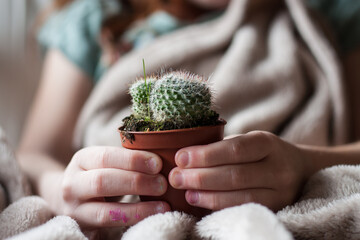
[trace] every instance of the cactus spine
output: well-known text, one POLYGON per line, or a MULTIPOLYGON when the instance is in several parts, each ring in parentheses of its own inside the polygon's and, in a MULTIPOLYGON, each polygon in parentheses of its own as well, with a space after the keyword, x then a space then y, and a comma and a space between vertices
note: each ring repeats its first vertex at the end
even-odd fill
POLYGON ((133 105, 132 107, 135 118, 142 119, 146 119, 146 116, 151 117, 150 121, 152 121, 157 124, 170 123, 173 128, 184 128, 203 125, 201 123, 218 117, 217 113, 211 109, 212 106, 211 91, 206 81, 203 77, 185 72, 177 71, 165 74, 157 78, 153 77, 149 77, 146 85, 145 78, 134 83, 130 88, 130 94, 132 98, 133 105))
POLYGON ((160 122, 170 121, 180 128, 194 125, 203 118, 208 117, 211 112, 211 92, 204 79, 200 76, 183 72, 172 72, 163 76, 163 77, 156 81, 152 89, 150 97, 150 108, 152 112, 154 120, 160 122))
POLYGON ((148 90, 151 89, 156 79, 155 77, 149 77, 146 83, 145 84, 145 79, 141 79, 132 84, 129 90, 129 92, 132 98, 132 107, 133 113, 136 118, 142 118, 144 119, 149 116, 148 90))

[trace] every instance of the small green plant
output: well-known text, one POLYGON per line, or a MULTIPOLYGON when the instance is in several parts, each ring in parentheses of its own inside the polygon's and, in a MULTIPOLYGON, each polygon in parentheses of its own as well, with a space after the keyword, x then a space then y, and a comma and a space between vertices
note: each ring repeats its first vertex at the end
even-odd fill
POLYGON ((155 131, 195 127, 209 125, 215 125, 218 121, 218 114, 212 110, 212 97, 211 90, 206 80, 201 76, 182 71, 178 71, 166 73, 160 76, 152 76, 147 79, 145 73, 145 65, 143 61, 144 73, 144 78, 133 83, 129 90, 132 100, 132 106, 133 114, 124 119, 124 130, 131 131, 146 131, 150 130, 155 131))
POLYGON ((165 75, 155 82, 150 95, 150 108, 153 114, 153 120, 160 122, 172 121, 175 125, 180 127, 196 125, 205 118, 211 117, 214 113, 211 109, 212 104, 211 99, 211 91, 204 79, 196 75, 185 72, 172 72, 165 75))
POLYGON ((133 83, 129 90, 129 92, 132 98, 132 108, 134 116, 137 118, 151 119, 151 115, 149 107, 149 99, 148 88, 152 88, 153 85, 156 79, 156 78, 152 77, 151 76, 145 84, 145 80, 140 80, 133 83))

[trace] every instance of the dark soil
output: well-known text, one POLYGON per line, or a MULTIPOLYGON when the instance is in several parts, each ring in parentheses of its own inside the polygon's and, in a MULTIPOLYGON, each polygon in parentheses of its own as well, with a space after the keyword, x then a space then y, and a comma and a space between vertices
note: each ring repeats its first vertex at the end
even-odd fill
POLYGON ((220 123, 219 119, 219 115, 216 113, 214 115, 193 123, 185 125, 184 124, 180 125, 177 125, 172 122, 168 121, 162 122, 157 122, 152 120, 144 119, 139 119, 131 115, 123 119, 123 125, 120 130, 129 131, 158 131, 169 130, 189 128, 197 127, 206 126, 216 125, 220 123))

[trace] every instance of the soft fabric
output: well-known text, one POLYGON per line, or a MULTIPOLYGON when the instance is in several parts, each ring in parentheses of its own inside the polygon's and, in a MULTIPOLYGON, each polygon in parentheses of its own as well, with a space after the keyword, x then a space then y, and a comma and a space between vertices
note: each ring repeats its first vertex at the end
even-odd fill
POLYGON ((0 211, 4 210, 4 207, 13 202, 14 202, 22 197, 29 195, 31 192, 30 185, 17 163, 15 158, 15 154, 12 147, 7 139, 4 130, 0 127, 0 211))
POLYGON ((273 240, 289 240, 293 239, 291 234, 269 209, 257 204, 249 203, 241 206, 231 207, 214 213, 205 217, 195 225, 193 234, 199 239, 226 239, 258 240, 262 239, 273 240))
POLYGON ((157 214, 147 218, 143 220, 137 224, 126 231, 122 238, 123 240, 144 239, 166 239, 177 240, 188 239, 193 228, 196 222, 194 217, 191 216, 184 213, 180 213, 175 211, 176 212, 169 212, 162 214, 157 214))
MULTIPOLYGON (((256 129, 273 131, 291 142, 321 145, 340 144, 347 141, 347 114, 340 68, 333 50, 309 17, 302 1, 286 0, 285 7, 272 15, 259 11, 244 21, 248 0, 232 0, 226 12, 220 17, 212 21, 186 27, 158 38, 145 47, 130 53, 119 60, 95 88, 81 114, 77 127, 75 142, 78 147, 93 145, 121 145, 117 130, 123 116, 129 112, 128 84, 142 74, 141 58, 146 60, 148 73, 155 72, 162 68, 185 69, 209 76, 216 93, 215 103, 221 114, 228 122, 226 133, 241 133, 256 129)), ((112 230, 108 230, 107 239, 169 239, 186 238, 195 240, 234 239, 359 239, 360 213, 360 166, 337 166, 319 171, 307 183, 299 201, 275 214, 265 207, 257 204, 246 204, 215 212, 196 222, 192 216, 176 212, 154 215, 129 228, 113 229, 116 234, 111 234, 112 230)), ((0 237, 18 239, 84 239, 85 235, 72 218, 61 216, 53 217, 46 204, 40 197, 26 197, 26 180, 17 166, 16 158, 8 144, 3 144, 0 153, 0 163, 2 194, 0 199, 11 199, 1 203, 7 207, 0 213, 0 237)))
MULTIPOLYGON (((130 228, 106 229, 100 232, 82 232, 75 220, 65 216, 54 217, 45 201, 39 197, 33 196, 21 198, 5 208, 0 214, 0 238, 15 240, 25 239, 30 240, 63 240, 67 239, 78 240, 83 240, 90 236, 102 239, 114 239, 135 240, 139 239, 168 240, 184 239, 195 240, 229 240, 236 239, 251 240, 270 239, 283 240, 300 239, 317 240, 360 239, 360 166, 335 166, 321 171, 313 176, 306 185, 301 198, 296 204, 287 207, 275 214, 265 207, 258 204, 250 203, 217 211, 197 221, 193 216, 175 211, 151 216, 143 220, 130 228)), ((9 171, 15 170, 6 163, 0 157, 0 167, 9 171)), ((19 192, 23 187, 20 182, 11 189, 19 192)), ((9 182, 13 181, 14 175, 10 175, 9 182)), ((11 151, 11 149, 2 148, 1 151, 11 151)), ((16 159, 13 159, 12 164, 16 165, 16 159)))
POLYGON ((44 224, 35 228, 29 230, 18 235, 12 237, 8 240, 20 240, 24 239, 29 240, 49 240, 53 239, 60 240, 84 240, 88 239, 81 231, 76 221, 66 216, 58 216, 48 221, 44 224))
POLYGON ((265 130, 273 132, 295 143, 323 145, 340 144, 347 141, 347 113, 342 75, 340 65, 332 48, 312 22, 302 1, 287 0, 287 9, 281 9, 274 15, 267 13, 266 9, 255 14, 244 23, 247 1, 233 1, 225 13, 215 20, 182 28, 172 33, 160 37, 145 47, 131 52, 121 58, 104 76, 93 91, 85 105, 79 119, 75 135, 75 144, 77 148, 93 145, 122 145, 116 129, 122 124, 122 119, 130 113, 130 98, 128 92, 129 84, 142 75, 142 59, 145 59, 148 74, 168 69, 182 69, 208 76, 215 93, 214 104, 220 114, 228 123, 225 128, 226 134, 244 133, 253 130, 265 130), (300 37, 296 36, 295 31, 299 33, 300 37))
POLYGON ((20 233, 43 224, 53 217, 53 214, 48 207, 46 202, 42 199, 35 196, 29 197, 24 197, 15 202, 8 206, 5 210, 0 213, 0 236, 3 238, 9 237, 20 233))
POLYGON ((344 239, 351 240, 360 239, 360 166, 336 166, 321 171, 311 178, 305 187, 302 198, 298 202, 291 206, 289 206, 277 213, 278 217, 291 232, 293 232, 295 238, 304 239, 344 239))

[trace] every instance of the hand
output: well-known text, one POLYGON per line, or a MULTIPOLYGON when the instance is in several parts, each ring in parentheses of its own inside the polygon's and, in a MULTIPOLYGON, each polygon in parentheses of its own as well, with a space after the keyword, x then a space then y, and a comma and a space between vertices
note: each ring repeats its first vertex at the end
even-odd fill
POLYGON ((77 220, 82 227, 96 227, 125 226, 132 225, 150 215, 170 210, 169 204, 162 202, 148 202, 130 203, 106 202, 104 197, 110 197, 126 195, 145 195, 158 196, 164 194, 167 188, 167 182, 164 176, 159 174, 162 167, 162 161, 157 155, 147 152, 130 150, 114 147, 92 147, 80 150, 73 157, 64 174, 62 186, 63 204, 63 214, 68 215, 77 220))
POLYGON ((239 205, 250 202, 256 202, 266 206, 275 211, 282 209, 285 206, 292 203, 296 200, 306 178, 305 166, 302 155, 302 151, 297 147, 286 142, 271 133, 256 131, 211 144, 202 146, 194 146, 182 149, 177 152, 175 159, 177 167, 172 170, 169 175, 169 182, 174 188, 181 189, 187 189, 185 196, 188 203, 194 206, 217 210, 232 206, 239 205))

